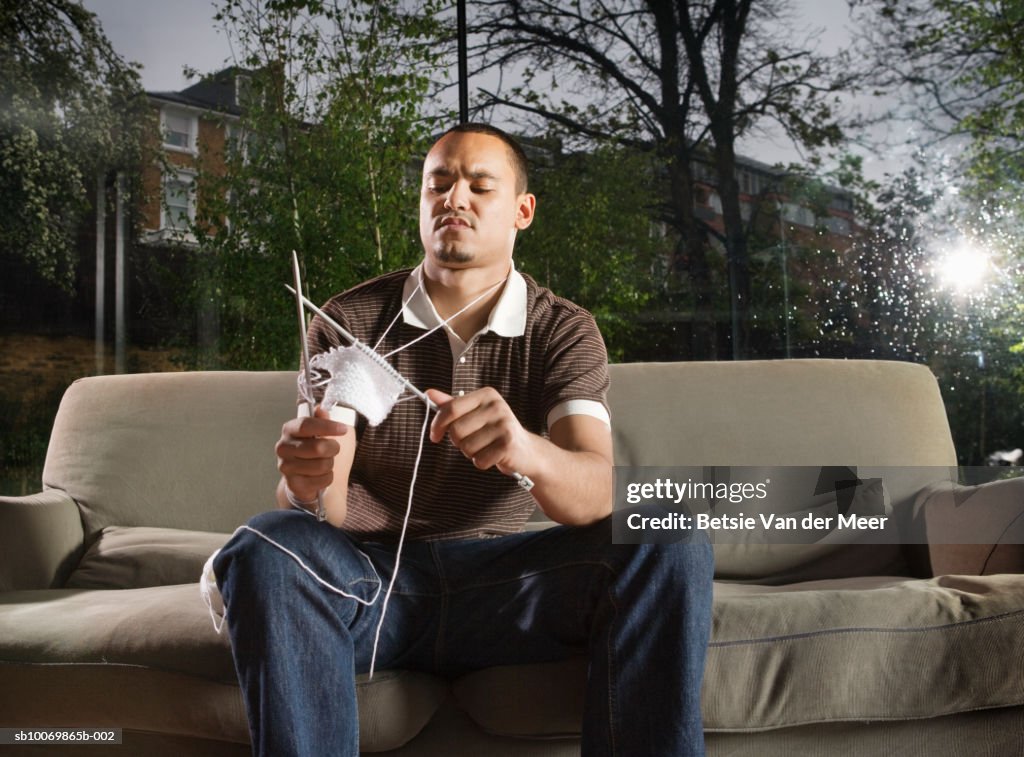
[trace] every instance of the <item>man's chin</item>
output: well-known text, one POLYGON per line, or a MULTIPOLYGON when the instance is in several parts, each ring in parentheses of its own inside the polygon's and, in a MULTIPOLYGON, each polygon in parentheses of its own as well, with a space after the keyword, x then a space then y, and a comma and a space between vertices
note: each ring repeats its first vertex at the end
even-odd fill
POLYGON ((448 265, 462 265, 472 263, 476 257, 470 252, 456 249, 444 248, 435 249, 434 256, 438 262, 448 265))

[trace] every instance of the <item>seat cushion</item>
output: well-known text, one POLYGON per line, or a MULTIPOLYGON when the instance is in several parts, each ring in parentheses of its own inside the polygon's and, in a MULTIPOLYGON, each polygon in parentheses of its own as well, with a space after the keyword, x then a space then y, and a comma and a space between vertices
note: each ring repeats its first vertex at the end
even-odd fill
POLYGON ((985 708, 1024 704, 1024 678, 1007 672, 1024 669, 1024 577, 1005 575, 986 577, 944 576, 928 580, 876 577, 813 582, 774 587, 733 584, 716 584, 714 622, 705 678, 704 707, 707 727, 716 730, 756 730, 841 720, 881 720, 925 718, 985 708))
MULTIPOLYGON (((1024 704, 1024 644, 1024 576, 1002 575, 982 577, 946 576, 925 580, 889 577, 838 579, 777 586, 716 583, 712 635, 706 666, 703 694, 704 729, 714 732, 752 732, 818 723, 916 719, 1024 704)), ((498 734, 535 737, 561 736, 579 727, 587 668, 578 658, 561 663, 489 669, 467 675, 454 686, 460 703, 482 728, 498 734), (526 718, 516 703, 540 698, 544 718, 526 718)))
MULTIPOLYGON (((0 709, 10 724, 107 726, 236 741, 247 740, 245 713, 233 666, 227 634, 217 635, 196 583, 123 590, 51 590, 0 593, 0 709), (70 699, 66 706, 56 706, 60 698, 70 699), (75 723, 53 720, 74 717, 75 723)), ((419 733, 447 695, 447 683, 419 672, 379 672, 371 682, 361 676, 357 681, 362 751, 382 751, 399 747, 419 733)))
POLYGON ((131 589, 157 586, 193 583, 197 581, 207 558, 228 540, 227 534, 148 527, 125 527, 109 526, 101 530, 65 584, 66 588, 99 589, 131 589))

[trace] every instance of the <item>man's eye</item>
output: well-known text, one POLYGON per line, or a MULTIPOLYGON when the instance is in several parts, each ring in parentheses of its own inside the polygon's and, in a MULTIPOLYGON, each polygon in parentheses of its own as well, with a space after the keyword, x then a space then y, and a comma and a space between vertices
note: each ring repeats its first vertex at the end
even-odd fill
POLYGON ((428 191, 435 194, 443 194, 447 192, 449 188, 448 186, 438 185, 428 185, 428 191))
POLYGON ((484 186, 485 187, 476 186, 471 189, 476 193, 487 193, 493 191, 492 188, 484 186))

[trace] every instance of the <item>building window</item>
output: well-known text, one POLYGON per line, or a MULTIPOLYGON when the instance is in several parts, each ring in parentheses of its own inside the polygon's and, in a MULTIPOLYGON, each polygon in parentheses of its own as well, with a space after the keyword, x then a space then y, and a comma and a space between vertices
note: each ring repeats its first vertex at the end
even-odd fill
POLYGON ((182 111, 164 109, 161 114, 164 147, 171 149, 190 152, 195 152, 196 136, 198 129, 198 119, 194 116, 182 111))
POLYGON ((195 200, 194 177, 190 172, 180 171, 171 174, 165 178, 163 188, 163 203, 161 229, 184 233, 189 232, 189 226, 195 217, 195 200))
POLYGON ((794 203, 784 203, 784 211, 783 215, 786 221, 798 225, 809 227, 813 227, 817 221, 814 213, 810 208, 794 203))

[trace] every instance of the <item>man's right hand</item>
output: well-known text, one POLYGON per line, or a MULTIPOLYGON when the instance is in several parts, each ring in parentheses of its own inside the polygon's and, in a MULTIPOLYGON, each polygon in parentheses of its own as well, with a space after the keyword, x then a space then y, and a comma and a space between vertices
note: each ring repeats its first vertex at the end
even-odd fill
POLYGON ((275 447, 278 468, 287 487, 297 499, 304 501, 315 501, 318 493, 326 489, 334 480, 334 464, 342 445, 334 437, 342 437, 350 431, 347 425, 329 419, 327 413, 318 407, 315 417, 301 417, 290 420, 283 425, 281 437, 275 447))

